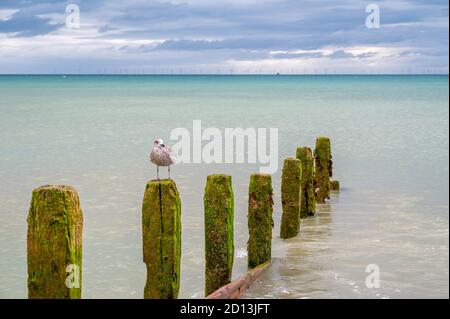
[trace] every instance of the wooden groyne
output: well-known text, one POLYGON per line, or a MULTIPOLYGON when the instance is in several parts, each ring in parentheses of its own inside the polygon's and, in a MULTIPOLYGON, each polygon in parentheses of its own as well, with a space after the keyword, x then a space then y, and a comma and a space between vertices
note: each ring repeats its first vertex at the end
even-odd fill
MULTIPOLYGON (((209 299, 238 299, 264 271, 272 261, 273 202, 272 175, 257 173, 251 175, 248 188, 248 237, 247 247, 249 271, 231 283, 234 255, 234 195, 231 175, 215 174, 207 176, 203 199, 205 236, 205 295, 209 299)), ((43 298, 74 299, 81 298, 82 284, 82 240, 83 216, 78 195, 74 187, 49 185, 33 189, 28 217, 27 252, 28 276, 27 282, 29 298, 43 298)), ((172 299, 178 297, 180 286, 181 242, 181 201, 177 186, 172 179, 149 181, 146 186, 142 204, 142 232, 143 260, 148 270, 144 290, 144 299, 172 299)), ((339 181, 331 179, 333 175, 331 144, 329 137, 317 137, 314 155, 309 147, 298 147, 295 156, 285 158, 281 180, 282 215, 279 236, 284 239, 294 237, 300 232, 301 219, 313 216, 316 211, 316 203, 323 203, 330 198, 330 190, 337 191, 341 188, 339 181)))

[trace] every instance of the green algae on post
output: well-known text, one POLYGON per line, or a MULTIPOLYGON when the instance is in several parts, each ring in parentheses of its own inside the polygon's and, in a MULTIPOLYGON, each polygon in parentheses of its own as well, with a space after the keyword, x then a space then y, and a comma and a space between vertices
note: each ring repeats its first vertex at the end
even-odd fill
POLYGON ((230 282, 232 273, 234 249, 234 203, 231 176, 219 174, 215 175, 208 175, 204 195, 204 212, 205 234, 205 294, 206 296, 230 282))
POLYGON ((314 160, 311 149, 308 147, 299 147, 296 152, 296 156, 301 162, 302 169, 301 192, 300 218, 305 218, 308 216, 313 216, 316 211, 316 202, 314 190, 314 160))
POLYGON ((330 189, 333 191, 339 191, 340 189, 340 182, 336 180, 331 180, 330 183, 330 189))
POLYGON ((28 218, 27 249, 28 278, 27 282, 28 288, 28 299, 81 299, 82 239, 83 216, 78 195, 75 189, 69 186, 48 186, 40 187, 33 190, 28 218))
POLYGON ((147 267, 147 278, 144 290, 144 298, 149 299, 174 299, 178 296, 180 281, 181 235, 181 203, 179 194, 175 182, 171 180, 152 180, 147 183, 143 201, 142 212, 143 259, 147 267))
POLYGON ((315 162, 315 169, 314 186, 316 194, 316 199, 318 203, 324 203, 326 199, 330 199, 330 180, 332 176, 332 166, 331 145, 329 137, 318 137, 316 140, 316 147, 314 152, 315 162))
POLYGON ((301 184, 302 173, 300 160, 296 158, 285 158, 282 174, 281 194, 282 204, 282 210, 283 210, 281 222, 280 237, 285 239, 293 237, 298 234, 300 227, 300 206, 301 184))
POLYGON ((272 234, 273 220, 272 216, 273 212, 273 193, 271 176, 267 174, 252 174, 250 178, 249 189, 248 216, 248 220, 249 238, 247 246, 248 252, 248 267, 253 268, 267 261, 271 260, 271 250, 272 234))

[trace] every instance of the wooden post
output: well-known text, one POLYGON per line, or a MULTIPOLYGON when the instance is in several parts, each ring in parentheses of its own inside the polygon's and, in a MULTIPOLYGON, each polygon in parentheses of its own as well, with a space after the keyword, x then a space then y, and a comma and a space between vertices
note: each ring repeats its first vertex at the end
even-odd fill
POLYGON ((296 153, 296 157, 301 161, 302 169, 301 194, 300 217, 305 218, 308 216, 313 216, 316 211, 316 202, 314 190, 314 160, 311 149, 308 147, 298 147, 296 153))
POLYGON ((333 191, 339 191, 340 189, 340 182, 336 180, 331 180, 330 183, 330 189, 333 191))
POLYGON ((81 299, 82 238, 83 217, 78 195, 75 189, 69 186, 43 186, 33 190, 28 218, 27 249, 28 279, 28 298, 33 299, 41 298, 48 299, 81 299))
POLYGON ((282 174, 282 183, 281 187, 282 209, 283 211, 282 216, 280 233, 280 237, 285 239, 294 237, 298 234, 300 227, 300 203, 301 185, 300 185, 302 176, 301 163, 299 159, 295 158, 285 158, 282 174))
POLYGON ((329 137, 318 137, 316 141, 316 147, 314 152, 315 162, 315 172, 314 185, 316 193, 316 200, 320 203, 324 203, 326 199, 330 199, 330 179, 332 176, 332 166, 331 145, 329 137))
POLYGON ((206 296, 230 282, 232 273, 234 249, 234 203, 231 176, 217 174, 217 175, 208 175, 205 189, 204 198, 205 246, 205 294, 206 296))
POLYGON ((177 298, 179 290, 180 278, 181 238, 181 204, 179 194, 175 182, 171 180, 153 180, 148 182, 144 196, 142 210, 143 259, 147 267, 147 279, 144 291, 144 298, 149 299, 170 299, 177 298))
POLYGON ((252 174, 250 178, 249 189, 248 218, 249 238, 247 247, 248 251, 248 267, 253 268, 267 261, 271 260, 271 246, 273 221, 272 217, 273 211, 273 193, 271 176, 267 174, 252 174))
POLYGON ((252 269, 234 281, 220 288, 207 296, 207 299, 239 299, 251 286, 269 267, 272 261, 268 261, 252 269))

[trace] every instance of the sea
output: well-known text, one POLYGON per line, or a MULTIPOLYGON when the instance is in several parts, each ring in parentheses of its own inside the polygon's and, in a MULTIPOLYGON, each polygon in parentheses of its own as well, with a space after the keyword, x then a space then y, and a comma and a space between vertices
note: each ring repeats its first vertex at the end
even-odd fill
MULTIPOLYGON (((42 185, 55 184, 73 185, 78 192, 84 216, 82 298, 143 298, 146 270, 142 254, 141 208, 146 182, 156 177, 156 168, 148 159, 154 140, 161 137, 168 146, 178 142, 170 136, 175 128, 193 131, 194 121, 201 121, 202 129, 215 128, 222 132, 227 128, 257 129, 274 127, 278 132, 275 158, 279 164, 272 176, 274 192, 272 263, 243 297, 250 298, 449 298, 449 80, 447 75, 116 75, 27 75, 5 76, 0 76, 0 298, 27 298, 27 218, 32 190, 42 185), (298 146, 313 147, 318 136, 327 136, 331 139, 334 179, 340 181, 341 191, 332 193, 329 202, 318 205, 316 215, 302 220, 299 235, 285 241, 279 237, 281 214, 280 182, 283 160, 294 155, 298 146)), ((183 162, 171 167, 171 176, 178 186, 182 207, 182 245, 180 298, 204 298, 204 246, 203 193, 207 175, 216 173, 231 174, 234 193, 234 255, 233 280, 248 271, 246 244, 248 239, 247 216, 249 176, 264 166, 259 163, 200 163, 183 162)), ((167 178, 167 169, 160 168, 161 178, 167 178)))

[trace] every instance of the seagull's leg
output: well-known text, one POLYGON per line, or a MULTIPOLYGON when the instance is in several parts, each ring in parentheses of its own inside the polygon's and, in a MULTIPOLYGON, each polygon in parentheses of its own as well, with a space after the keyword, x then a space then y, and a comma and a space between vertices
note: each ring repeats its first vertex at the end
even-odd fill
POLYGON ((171 179, 170 174, 170 164, 168 167, 168 171, 169 179, 171 179))
POLYGON ((159 176, 159 166, 157 166, 157 179, 159 180, 160 179, 159 176))

